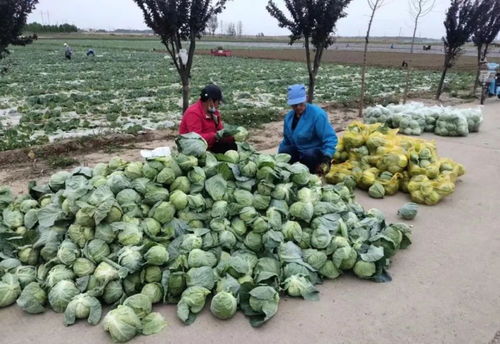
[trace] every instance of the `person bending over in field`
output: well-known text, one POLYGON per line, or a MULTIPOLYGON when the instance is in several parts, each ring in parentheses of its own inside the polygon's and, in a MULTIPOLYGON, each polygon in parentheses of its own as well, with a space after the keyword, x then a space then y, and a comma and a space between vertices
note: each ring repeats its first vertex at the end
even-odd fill
POLYGON ((306 102, 307 99, 305 85, 293 85, 288 88, 288 103, 293 109, 285 116, 284 125, 284 138, 279 147, 279 153, 286 153, 292 156, 290 163, 300 162, 307 166, 312 173, 324 174, 328 172, 333 156, 335 153, 338 140, 335 130, 330 123, 326 112, 318 106, 306 102))
POLYGON ((71 47, 66 43, 64 43, 65 51, 65 58, 69 60, 71 60, 72 56, 72 52, 73 54, 71 47))
POLYGON ((224 153, 229 150, 237 150, 237 146, 232 136, 228 136, 224 131, 224 125, 218 108, 223 100, 222 90, 214 84, 210 84, 201 91, 200 98, 197 102, 189 107, 185 112, 181 121, 179 129, 179 134, 184 134, 194 132, 198 134, 204 138, 208 144, 208 149, 215 153, 224 153))

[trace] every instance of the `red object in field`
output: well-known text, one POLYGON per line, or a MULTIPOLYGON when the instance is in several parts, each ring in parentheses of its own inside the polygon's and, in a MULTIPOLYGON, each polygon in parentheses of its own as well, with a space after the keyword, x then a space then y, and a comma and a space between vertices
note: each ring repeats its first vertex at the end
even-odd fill
POLYGON ((212 56, 216 56, 231 57, 232 56, 232 52, 231 50, 217 49, 211 49, 211 54, 212 56))

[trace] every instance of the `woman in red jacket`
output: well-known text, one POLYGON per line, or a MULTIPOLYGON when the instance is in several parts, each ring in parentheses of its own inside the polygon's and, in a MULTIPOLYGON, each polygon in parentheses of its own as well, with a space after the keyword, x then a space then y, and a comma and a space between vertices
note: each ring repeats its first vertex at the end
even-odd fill
POLYGON ((210 84, 201 91, 200 99, 186 110, 181 121, 179 129, 179 134, 184 134, 194 132, 198 134, 204 138, 208 144, 208 149, 215 153, 223 153, 229 150, 238 150, 233 137, 224 135, 224 127, 220 112, 218 110, 220 104, 223 100, 222 92, 220 88, 214 84, 210 84))

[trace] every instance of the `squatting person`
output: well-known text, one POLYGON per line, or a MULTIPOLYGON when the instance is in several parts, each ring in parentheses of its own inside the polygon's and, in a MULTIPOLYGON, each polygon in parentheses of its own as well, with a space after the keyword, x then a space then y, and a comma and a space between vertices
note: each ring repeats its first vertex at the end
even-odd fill
POLYGON ((237 150, 237 146, 233 137, 227 135, 224 131, 224 125, 218 108, 223 100, 222 90, 217 86, 211 83, 201 91, 200 98, 197 102, 189 107, 185 112, 181 121, 179 129, 179 134, 184 134, 194 132, 198 134, 204 138, 208 144, 208 149, 215 153, 223 153, 229 150, 237 150))
POLYGON ((279 147, 279 153, 286 153, 291 155, 291 163, 300 162, 307 166, 312 173, 325 174, 329 168, 332 158, 335 153, 338 140, 335 130, 330 123, 326 112, 318 106, 313 104, 307 103, 306 89, 304 85, 293 85, 288 88, 288 104, 293 109, 285 116, 284 125, 284 138, 279 147))

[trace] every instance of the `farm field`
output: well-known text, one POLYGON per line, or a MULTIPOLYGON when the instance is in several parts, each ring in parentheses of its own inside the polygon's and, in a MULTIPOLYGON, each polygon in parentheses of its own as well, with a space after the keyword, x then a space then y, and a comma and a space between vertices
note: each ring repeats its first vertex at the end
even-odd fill
MULTIPOLYGON (((133 40, 68 40, 74 51, 74 58, 70 61, 64 61, 62 47, 64 40, 44 40, 23 48, 16 47, 11 57, 4 62, 10 70, 0 78, 0 151, 41 144, 70 138, 109 133, 136 133, 144 131, 173 127, 178 123, 181 113, 181 94, 176 71, 164 53, 155 50, 161 50, 160 42, 145 39, 133 40), (90 46, 96 50, 96 58, 86 58, 85 53, 90 46)), ((223 86, 226 101, 221 110, 226 122, 253 127, 279 119, 282 111, 286 109, 285 96, 286 86, 292 83, 307 82, 306 66, 301 62, 239 58, 224 59, 206 56, 196 56, 193 69, 192 100, 197 98, 199 90, 209 81, 223 86)), ((360 67, 325 63, 319 76, 316 92, 316 102, 323 103, 349 104, 357 99, 360 67)), ((367 78, 368 102, 385 102, 397 100, 404 85, 404 75, 398 68, 373 68, 369 70, 367 78)), ((418 95, 429 93, 438 82, 439 72, 417 71, 411 83, 411 92, 418 95)), ((468 73, 450 73, 447 81, 452 94, 469 89, 473 77, 468 73)))

